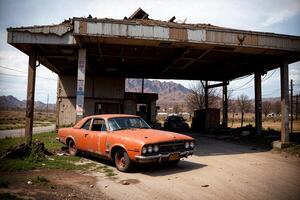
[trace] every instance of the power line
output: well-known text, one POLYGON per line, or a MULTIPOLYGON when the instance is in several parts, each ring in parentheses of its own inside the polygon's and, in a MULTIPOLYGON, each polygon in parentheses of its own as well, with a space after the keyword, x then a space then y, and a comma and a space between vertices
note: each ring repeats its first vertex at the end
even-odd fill
MULTIPOLYGON (((241 86, 237 88, 233 89, 230 90, 238 90, 245 89, 247 88, 242 88, 245 86, 249 84, 254 78, 253 76, 250 80, 241 86)), ((251 87, 253 87, 252 85, 251 87)))
MULTIPOLYGON (((9 70, 18 72, 23 73, 27 73, 27 72, 11 68, 2 66, 0 66, 0 68, 8 69, 9 70)), ((39 78, 50 80, 52 80, 56 81, 57 80, 53 79, 41 76, 36 76, 39 78)), ((15 76, 11 74, 1 73, 0 74, 4 75, 13 76, 15 76)), ((20 76, 22 75, 14 75, 16 76, 20 76)), ((26 76, 25 74, 24 76, 26 76)))
POLYGON ((266 81, 273 76, 278 69, 279 68, 275 69, 269 77, 264 80, 265 76, 262 81, 262 82, 265 81, 266 81))
MULTIPOLYGON (((1 75, 9 76, 16 77, 22 77, 26 78, 28 76, 24 75, 10 74, 0 72, 1 75)), ((37 78, 47 79, 48 80, 55 81, 57 80, 49 78, 37 76, 37 78)))

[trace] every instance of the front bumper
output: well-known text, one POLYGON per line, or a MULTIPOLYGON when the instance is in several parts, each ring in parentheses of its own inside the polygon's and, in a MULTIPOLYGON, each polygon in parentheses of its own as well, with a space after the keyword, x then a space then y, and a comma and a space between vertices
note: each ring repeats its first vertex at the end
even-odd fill
POLYGON ((165 154, 161 154, 148 156, 135 156, 137 162, 140 163, 146 163, 157 162, 161 162, 165 160, 169 160, 170 155, 175 153, 179 153, 180 158, 187 157, 190 155, 193 155, 193 150, 188 150, 190 151, 178 152, 174 152, 165 154))

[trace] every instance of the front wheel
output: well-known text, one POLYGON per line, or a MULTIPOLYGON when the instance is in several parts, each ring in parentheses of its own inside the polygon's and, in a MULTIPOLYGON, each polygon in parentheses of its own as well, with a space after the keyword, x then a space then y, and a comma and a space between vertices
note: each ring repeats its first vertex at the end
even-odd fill
POLYGON ((179 163, 180 159, 178 160, 168 161, 167 164, 168 166, 173 167, 174 167, 179 163))
POLYGON ((122 149, 120 149, 115 153, 114 162, 115 160, 115 165, 118 170, 122 172, 128 172, 132 169, 133 165, 133 164, 128 155, 126 151, 122 149))
POLYGON ((74 156, 78 155, 78 151, 75 143, 73 140, 70 140, 68 144, 68 148, 69 152, 70 155, 74 156))

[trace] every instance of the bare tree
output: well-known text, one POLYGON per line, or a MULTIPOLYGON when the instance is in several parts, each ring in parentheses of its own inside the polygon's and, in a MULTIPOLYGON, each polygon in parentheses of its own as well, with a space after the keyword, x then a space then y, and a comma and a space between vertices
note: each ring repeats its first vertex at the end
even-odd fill
POLYGON ((249 111, 251 108, 251 101, 250 101, 248 96, 243 94, 239 96, 237 100, 237 104, 239 109, 241 113, 241 127, 243 126, 244 118, 244 113, 249 111))
POLYGON ((265 116, 266 118, 267 116, 271 111, 272 109, 272 103, 269 101, 264 101, 262 104, 262 110, 265 116))
POLYGON ((176 103, 173 107, 173 112, 176 113, 182 112, 182 106, 181 105, 177 103, 177 105, 176 103))
POLYGON ((277 101, 273 103, 272 106, 272 111, 277 114, 280 114, 281 110, 281 102, 279 101, 277 101))
MULTIPOLYGON (((187 106, 191 111, 203 109, 205 108, 205 90, 203 86, 200 81, 196 83, 190 85, 190 89, 191 91, 187 96, 186 98, 187 106)), ((214 88, 208 90, 208 106, 211 107, 215 106, 216 105, 218 100, 218 96, 216 94, 216 89, 214 88)))
POLYGON ((233 125, 234 121, 234 117, 237 110, 236 102, 233 98, 233 92, 232 90, 228 90, 227 99, 228 97, 228 111, 232 113, 232 117, 231 128, 233 125))

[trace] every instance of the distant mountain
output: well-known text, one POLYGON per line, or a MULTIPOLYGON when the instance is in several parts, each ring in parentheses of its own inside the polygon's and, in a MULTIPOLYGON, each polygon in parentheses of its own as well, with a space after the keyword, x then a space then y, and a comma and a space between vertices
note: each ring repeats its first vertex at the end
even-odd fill
MULTIPOLYGON (((177 104, 184 104, 185 102, 186 96, 189 94, 190 90, 180 84, 172 82, 159 81, 155 80, 151 80, 145 79, 144 82, 144 92, 147 93, 157 93, 159 94, 159 98, 157 102, 157 105, 161 106, 165 106, 167 105, 171 106, 177 104)), ((141 92, 142 88, 142 79, 126 79, 126 87, 125 91, 128 92, 141 92)))
MULTIPOLYGON (((5 110, 11 110, 26 109, 26 100, 21 101, 14 97, 15 96, 10 95, 8 96, 0 96, 0 109, 5 110)), ((40 101, 35 101, 35 103, 34 105, 36 110, 46 110, 47 108, 47 104, 44 103, 40 101)), ((55 110, 55 104, 48 104, 48 108, 50 110, 55 110)))

